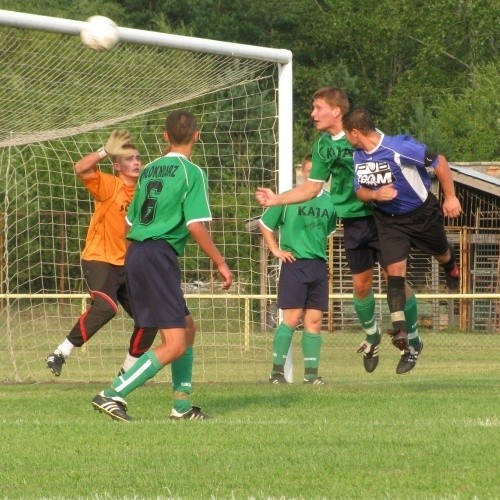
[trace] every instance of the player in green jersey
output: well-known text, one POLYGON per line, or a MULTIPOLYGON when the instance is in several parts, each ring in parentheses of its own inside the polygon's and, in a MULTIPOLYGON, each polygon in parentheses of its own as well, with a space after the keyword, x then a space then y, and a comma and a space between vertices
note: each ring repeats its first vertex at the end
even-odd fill
MULTIPOLYGON (((160 330, 162 341, 160 345, 144 353, 130 369, 113 380, 111 386, 95 396, 92 401, 94 408, 109 415, 114 419, 127 422, 131 420, 124 397, 153 377, 166 365, 181 357, 185 352, 188 341, 186 333, 185 301, 181 287, 181 275, 178 257, 182 252, 190 235, 216 266, 222 278, 222 289, 228 289, 232 282, 232 274, 213 241, 204 223, 212 218, 208 201, 206 174, 189 160, 193 148, 199 137, 195 118, 189 111, 179 110, 173 112, 167 117, 164 138, 170 145, 168 153, 147 165, 141 173, 134 196, 126 217, 130 227, 127 237, 131 241, 126 254, 125 267, 127 284, 131 297, 132 310, 135 323, 144 327, 154 327, 160 330)), ((203 419, 198 408, 192 407, 188 419, 203 419)))
MULTIPOLYGON (((318 196, 306 202, 288 205, 274 206, 267 209, 260 220, 260 228, 267 246, 274 256, 282 261, 278 289, 278 307, 283 310, 283 320, 276 329, 273 340, 273 368, 268 382, 275 384, 287 383, 284 373, 284 367, 294 331, 302 319, 303 325, 302 342, 301 342, 304 359, 304 383, 319 385, 325 384, 318 374, 322 338, 320 334, 322 325, 323 311, 328 310, 328 276, 326 248, 327 237, 336 230, 336 216, 330 195, 322 189, 318 196), (279 245, 273 233, 277 227, 281 233, 279 245)), ((306 181, 312 166, 311 156, 303 158, 301 172, 306 181)))
MULTIPOLYGON (((354 189, 354 177, 353 148, 347 140, 342 127, 342 117, 349 109, 349 102, 347 96, 341 89, 334 87, 325 87, 316 91, 313 96, 313 108, 311 114, 316 129, 322 133, 313 145, 312 156, 313 165, 308 181, 286 193, 276 194, 268 188, 257 188, 256 198, 263 207, 303 202, 314 198, 321 191, 323 183, 330 180, 330 192, 337 215, 342 221, 344 229, 344 244, 347 261, 352 275, 354 308, 366 336, 358 351, 364 353, 363 362, 366 372, 374 372, 380 360, 378 350, 381 339, 381 334, 375 318, 375 299, 372 287, 374 267, 377 261, 384 265, 380 249, 375 223, 370 206, 357 199, 354 189)), ((407 282, 405 286, 407 300, 405 310, 409 340, 412 345, 421 345, 417 327, 417 301, 407 282)))

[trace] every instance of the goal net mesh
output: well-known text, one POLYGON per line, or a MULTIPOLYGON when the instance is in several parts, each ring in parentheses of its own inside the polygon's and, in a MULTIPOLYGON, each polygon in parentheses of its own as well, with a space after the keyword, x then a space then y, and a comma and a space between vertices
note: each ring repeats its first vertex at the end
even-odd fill
MULTIPOLYGON (((262 292, 259 238, 250 232, 248 222, 261 212, 254 201, 254 189, 261 184, 275 186, 277 147, 277 65, 271 62, 123 43, 107 53, 86 49, 77 37, 0 27, 1 48, 0 77, 4 91, 0 94, 1 228, 1 273, 0 350, 4 352, 0 380, 41 381, 50 378, 44 359, 63 340, 89 301, 80 266, 80 254, 94 204, 72 168, 76 160, 101 146, 115 127, 129 129, 145 163, 163 154, 162 132, 167 113, 175 108, 187 108, 197 116, 202 140, 195 146, 192 160, 207 171, 213 220, 208 228, 235 275, 231 294, 221 293, 218 273, 194 243, 189 243, 181 262, 188 305, 197 323, 195 375, 196 380, 251 380, 265 372, 257 363, 269 361, 269 336, 260 328, 262 299, 244 298, 262 292)), ((63 377, 66 381, 109 380, 123 362, 132 328, 132 321, 122 311, 80 349, 76 349, 64 368, 63 377)), ((112 172, 110 161, 100 162, 102 170, 112 172)))

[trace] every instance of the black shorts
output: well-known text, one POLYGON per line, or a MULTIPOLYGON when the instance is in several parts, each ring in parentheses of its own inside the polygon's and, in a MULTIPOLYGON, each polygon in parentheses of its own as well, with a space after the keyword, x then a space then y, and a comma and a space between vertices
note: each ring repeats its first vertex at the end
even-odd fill
POLYGON ((130 317, 132 315, 130 300, 126 285, 124 266, 110 264, 106 262, 85 260, 82 259, 81 263, 82 271, 91 295, 94 301, 103 300, 115 309, 119 302, 130 317))
POLYGON ((344 245, 346 257, 351 274, 358 274, 374 267, 377 262, 384 266, 376 224, 373 216, 365 216, 367 217, 346 218, 342 219, 344 230, 344 245))
POLYGON ((127 251, 125 261, 125 266, 127 285, 131 298, 133 315, 136 325, 143 327, 155 327, 160 329, 177 328, 186 328, 186 305, 181 286, 181 275, 177 256, 171 246, 163 240, 147 240, 143 242, 132 242, 127 251))
POLYGON ((389 264, 400 262, 408 258, 412 247, 417 248, 426 253, 435 256, 444 254, 448 249, 448 243, 444 226, 444 217, 440 204, 434 194, 429 193, 425 202, 417 210, 401 216, 386 214, 378 209, 375 210, 374 214, 377 225, 380 242, 385 261, 389 264))
POLYGON ((326 262, 320 259, 304 259, 291 262, 286 262, 282 263, 279 280, 278 289, 278 299, 277 304, 280 309, 314 309, 324 311, 328 311, 328 272, 326 262))

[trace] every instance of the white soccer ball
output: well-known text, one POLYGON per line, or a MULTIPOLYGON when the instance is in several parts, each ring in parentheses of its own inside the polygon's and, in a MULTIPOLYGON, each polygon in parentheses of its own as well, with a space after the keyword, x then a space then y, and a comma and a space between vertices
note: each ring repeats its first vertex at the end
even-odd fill
POLYGON ((119 37, 118 26, 109 18, 102 16, 93 16, 88 18, 86 23, 80 32, 81 39, 84 45, 90 49, 100 51, 112 49, 119 41, 119 37))

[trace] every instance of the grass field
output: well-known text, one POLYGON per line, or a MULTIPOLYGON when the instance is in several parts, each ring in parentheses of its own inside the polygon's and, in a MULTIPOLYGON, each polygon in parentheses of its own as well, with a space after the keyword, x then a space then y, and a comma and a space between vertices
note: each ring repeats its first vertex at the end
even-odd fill
POLYGON ((268 385, 263 374, 262 382, 195 384, 193 400, 214 418, 204 422, 170 422, 170 389, 166 383, 150 383, 127 397, 133 423, 118 423, 92 409, 90 400, 104 384, 41 383, 0 385, 0 434, 2 438, 0 493, 1 498, 126 498, 225 499, 229 498, 282 499, 356 498, 365 499, 489 499, 500 498, 500 375, 497 342, 493 353, 484 348, 477 352, 454 351, 447 358, 428 351, 412 373, 399 377, 393 372, 397 357, 388 354, 374 374, 365 374, 359 357, 352 366, 338 364, 328 372, 328 385, 321 387, 304 386, 299 382, 284 387, 268 385))

